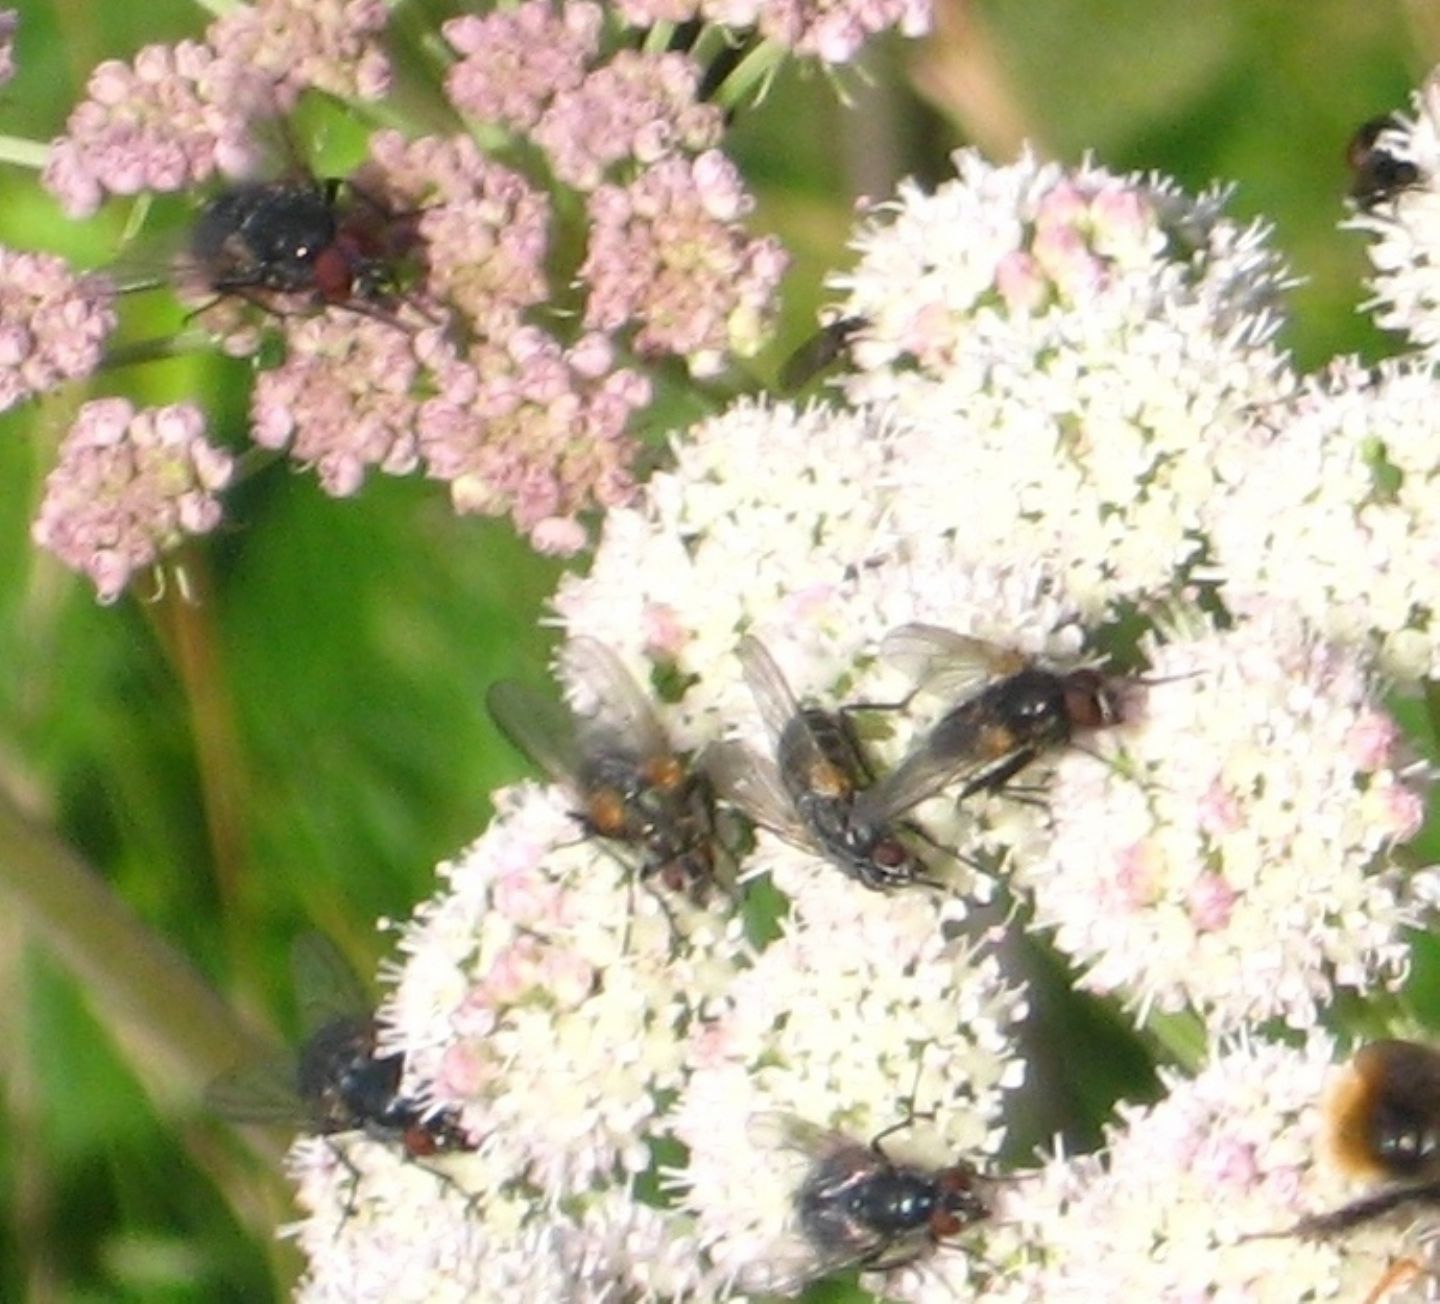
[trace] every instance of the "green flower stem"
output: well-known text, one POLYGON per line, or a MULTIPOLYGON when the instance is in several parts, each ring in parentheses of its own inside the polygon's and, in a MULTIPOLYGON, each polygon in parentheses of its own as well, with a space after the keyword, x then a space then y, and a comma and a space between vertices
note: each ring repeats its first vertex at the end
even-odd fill
POLYGON ((766 40, 751 50, 718 87, 711 101, 725 109, 735 109, 744 100, 773 73, 786 53, 786 47, 772 40, 766 40))
POLYGON ((1435 679, 1427 678, 1424 682, 1424 701, 1429 726, 1433 736, 1440 741, 1440 682, 1435 679))
POLYGON ((675 26, 671 21, 658 21, 647 31, 642 48, 645 54, 660 54, 667 50, 674 34, 675 26))
POLYGON ((48 144, 12 135, 0 134, 0 163, 8 163, 38 170, 43 168, 47 162, 49 151, 48 144))
MULTIPOLYGON (((191 1107, 202 1086, 222 1073, 274 1051, 243 1025, 182 954, 145 925, 72 848, 22 810, 8 789, 0 785, 0 895, 32 934, 45 943, 83 986, 155 1096, 182 1111, 191 1107)), ((273 1139, 264 1144, 256 1138, 258 1151, 278 1163, 281 1151, 273 1139)))
POLYGON ((221 17, 231 12, 237 7, 236 0, 195 0, 198 6, 204 9, 216 17, 221 17))
POLYGON ((1209 1035, 1204 1023, 1196 1014, 1188 1010, 1172 1013, 1153 1011, 1143 1026, 1145 1031, 1151 1035, 1170 1059, 1190 1075, 1194 1075, 1207 1061, 1209 1049, 1209 1035))

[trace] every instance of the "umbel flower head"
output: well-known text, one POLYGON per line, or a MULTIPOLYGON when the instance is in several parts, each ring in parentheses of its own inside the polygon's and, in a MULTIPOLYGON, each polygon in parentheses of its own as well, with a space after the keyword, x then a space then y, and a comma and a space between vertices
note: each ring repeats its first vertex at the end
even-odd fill
POLYGON ((126 399, 112 398, 85 403, 62 445, 58 464, 47 478, 45 495, 32 531, 35 542, 90 578, 102 602, 115 599, 134 574, 148 569, 187 536, 205 533, 217 526, 222 511, 215 495, 233 475, 233 459, 204 439, 204 414, 191 404, 138 410, 126 399))
POLYGON ((964 151, 956 156, 958 176, 930 194, 904 183, 895 202, 877 208, 856 237, 859 263, 832 283, 847 294, 833 310, 837 319, 857 322, 848 350, 853 367, 839 382, 850 402, 890 402, 936 428, 914 488, 898 505, 905 527, 917 534, 953 527, 953 485, 984 485, 970 501, 956 545, 967 558, 1003 558, 1046 566, 1087 614, 1098 617, 1120 599, 1167 588, 1203 553, 1201 507, 1217 488, 1220 449, 1244 429, 1256 406, 1279 401, 1293 384, 1283 356, 1270 346, 1288 276, 1262 225, 1241 226, 1223 214, 1224 191, 1191 198, 1157 177, 1119 176, 1087 163, 1073 171, 1027 157, 1002 168, 964 151))
MULTIPOLYGON (((1337 1238, 1282 1235, 1306 1215, 1338 1206, 1347 1196, 1344 1175, 1327 1159, 1322 1105, 1338 1072, 1329 1040, 1315 1035, 1302 1048, 1246 1042, 1219 1048, 1193 1080, 1165 1073, 1166 1097, 1153 1106, 1123 1108, 1103 1156, 1055 1160, 1040 1181, 1017 1183, 1010 1211, 1023 1230, 1032 1262, 1019 1273, 1014 1298, 1038 1301, 1141 1300, 1240 1300, 1271 1304, 1326 1300, 1365 1300, 1386 1279, 1396 1260, 1417 1254, 1417 1242, 1393 1222, 1370 1224, 1337 1238)), ((1423 1272, 1403 1294, 1386 1293, 1386 1300, 1431 1298, 1423 1272)))
POLYGON ((1223 470, 1234 486, 1215 500, 1206 514, 1215 565, 1233 605, 1279 589, 1329 638, 1368 651, 1386 674, 1405 682, 1440 674, 1440 514, 1437 510, 1435 447, 1440 436, 1440 380, 1432 360, 1418 357, 1384 362, 1372 371, 1344 358, 1307 383, 1291 403, 1265 414, 1223 470))
MULTIPOLYGON (((635 490, 636 419, 652 402, 654 369, 672 357, 706 378, 760 349, 770 331, 787 258, 778 241, 747 229, 754 203, 742 176, 722 151, 726 113, 702 85, 704 67, 685 52, 637 49, 599 5, 538 0, 443 25, 453 57, 442 83, 464 130, 418 137, 398 127, 375 133, 361 167, 348 179, 310 177, 283 116, 308 89, 351 101, 385 97, 394 73, 384 47, 390 8, 377 0, 264 0, 231 8, 198 39, 145 47, 133 60, 102 63, 49 155, 43 180, 72 216, 92 214, 107 197, 208 187, 173 280, 196 320, 230 354, 265 357, 251 396, 252 439, 315 470, 324 491, 341 497, 358 492, 369 472, 422 473, 447 485, 455 510, 509 516, 541 551, 573 554, 589 540, 589 513, 628 500, 635 490)), ((39 386, 15 382, 16 396, 39 386)))

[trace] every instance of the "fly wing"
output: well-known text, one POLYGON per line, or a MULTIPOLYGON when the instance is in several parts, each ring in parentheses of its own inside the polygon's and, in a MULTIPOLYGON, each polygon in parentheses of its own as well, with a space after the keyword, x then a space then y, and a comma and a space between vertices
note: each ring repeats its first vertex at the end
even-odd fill
POLYGON ((957 699, 972 693, 989 681, 1016 673, 1027 665, 1027 659, 1015 650, 926 623, 910 623, 894 629, 881 641, 880 655, 907 675, 917 688, 938 696, 957 699))
POLYGON ((709 745, 702 754, 700 764, 708 776, 717 796, 738 808, 753 821, 800 847, 813 851, 813 842, 782 783, 779 772, 773 760, 759 755, 739 741, 729 740, 709 745))
POLYGON ((597 745, 618 746, 626 752, 644 758, 670 754, 670 745, 651 700, 614 651, 594 638, 578 637, 566 643, 560 654, 561 666, 571 684, 582 691, 583 703, 577 714, 577 729, 583 738, 593 738, 597 745))
POLYGON ((791 722, 800 715, 800 707, 780 669, 764 645, 753 636, 747 635, 741 640, 737 652, 745 678, 772 739, 778 742, 791 722))
MULTIPOLYGON (((852 1219, 853 1236, 825 1246, 807 1237, 797 1215, 792 1214, 784 1236, 774 1245, 764 1261, 749 1265, 740 1279, 747 1293, 796 1294, 818 1279, 835 1275, 869 1259, 883 1242, 875 1231, 852 1219)), ((813 1164, 842 1162, 841 1182, 853 1171, 846 1152, 854 1152, 856 1164, 866 1168, 871 1163, 869 1148, 846 1135, 783 1111, 763 1111, 752 1116, 747 1123, 747 1138, 758 1151, 790 1150, 802 1154, 813 1164)), ((814 1182, 814 1168, 798 1180, 814 1182)))
POLYGON ((309 930, 298 935, 292 944, 291 959, 297 999, 300 1007, 302 1029, 306 1037, 340 1019, 370 1018, 374 1005, 360 980, 340 949, 327 936, 309 930))
POLYGON ((574 716, 560 703, 515 680, 502 680, 492 685, 486 696, 487 707, 494 722, 516 748, 552 779, 573 789, 578 786, 580 754, 577 738, 578 725, 574 716))
POLYGON ((297 1092, 297 1067, 293 1056, 278 1056, 273 1058, 240 1067, 217 1078, 208 1085, 204 1093, 205 1108, 228 1121, 305 1127, 310 1125, 312 1114, 297 1092))
POLYGON ((843 1134, 821 1126, 788 1111, 768 1110, 756 1112, 747 1120, 746 1129, 747 1137, 756 1148, 762 1150, 792 1150, 816 1159, 825 1158, 840 1146, 851 1144, 850 1139, 843 1134))
POLYGON ((866 324, 863 318, 851 316, 837 319, 822 327, 798 347, 783 365, 779 375, 780 393, 791 394, 800 389, 834 363, 846 349, 853 336, 866 324))
POLYGON ((857 794, 853 807, 853 817, 856 823, 876 827, 890 823, 923 801, 956 783, 980 767, 981 763, 974 755, 962 754, 936 745, 933 731, 917 744, 896 766, 875 783, 857 794))

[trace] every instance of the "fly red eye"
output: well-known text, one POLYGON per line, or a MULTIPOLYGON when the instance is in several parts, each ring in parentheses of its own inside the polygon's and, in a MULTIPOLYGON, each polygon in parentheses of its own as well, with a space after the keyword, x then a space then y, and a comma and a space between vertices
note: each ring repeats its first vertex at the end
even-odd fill
POLYGON ((872 855, 873 862, 887 869, 898 869, 909 861, 909 852, 898 840, 886 838, 876 843, 872 855))
POLYGON ((936 1239, 954 1236, 962 1230, 963 1224, 957 1216, 948 1210, 940 1209, 932 1213, 929 1224, 929 1230, 936 1239))
POLYGON ((1076 728, 1095 729, 1119 722, 1120 714, 1118 704, 1103 676, 1093 671, 1077 671, 1067 678, 1064 694, 1064 711, 1071 725, 1076 728))

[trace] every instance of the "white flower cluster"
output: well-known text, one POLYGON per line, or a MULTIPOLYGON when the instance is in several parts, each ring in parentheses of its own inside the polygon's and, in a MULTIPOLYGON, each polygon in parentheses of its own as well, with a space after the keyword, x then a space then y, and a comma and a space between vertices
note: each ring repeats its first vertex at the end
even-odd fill
MULTIPOLYGON (((773 759, 777 742, 736 656, 742 636, 760 640, 801 705, 852 707, 865 753, 881 775, 932 742, 936 721, 966 700, 895 657, 886 634, 918 621, 1003 647, 1015 663, 1067 677, 1089 656, 1111 714, 1074 724, 1076 747, 1043 746, 1010 792, 931 791, 907 818, 925 881, 876 893, 780 831, 720 826, 726 857, 784 907, 766 922, 719 894, 704 908, 638 882, 634 858, 582 835, 573 795, 527 786, 498 795, 498 816, 407 928, 383 1046, 405 1054, 410 1091, 458 1117, 478 1150, 389 1166, 433 1170, 426 1196, 394 1195, 361 1159, 334 1168, 335 1142, 301 1152, 313 1299, 345 1272, 353 1239, 433 1238, 431 1246, 381 1255, 367 1274, 432 1278, 429 1298, 704 1299, 799 1288, 839 1264, 870 1267, 874 1259, 821 1247, 796 1202, 825 1136, 882 1165, 871 1138, 910 1118, 885 1151, 992 1172, 1002 1140, 1001 1102, 1026 1076, 1013 1036, 1026 1000, 990 945, 1025 921, 1047 930, 1090 988, 1116 995, 1142 1024, 1153 1012, 1189 1011, 1242 1039, 1276 1017, 1313 1034, 1305 1052, 1243 1041, 1153 1109, 1127 1114, 1109 1153, 993 1184, 993 1215, 912 1265, 886 1260, 866 1283, 890 1297, 1043 1300, 1356 1298, 1384 1272, 1381 1232, 1323 1244, 1241 1237, 1282 1229, 1333 1193, 1312 1171, 1319 1088, 1332 1052, 1312 1030, 1337 983, 1363 990, 1404 972, 1407 928, 1440 893, 1434 871, 1402 869, 1396 850, 1422 823, 1424 792, 1380 697, 1377 668, 1428 667, 1428 601, 1351 561, 1342 537, 1358 521, 1407 572, 1424 566, 1427 465, 1405 415, 1422 402, 1418 368, 1299 383, 1270 343, 1283 271, 1260 231, 1226 221, 1217 195, 1188 201, 1163 182, 1035 163, 994 169, 962 154, 959 179, 929 197, 911 188, 863 234, 842 317, 857 320, 842 410, 743 401, 684 434, 636 504, 610 510, 590 573, 565 579, 553 604, 566 633, 607 644, 641 681, 665 685, 655 710, 677 747, 695 757, 729 738, 773 759), (1144 676, 1100 663, 1143 633, 1144 676), (1298 430, 1290 459, 1311 448, 1304 476, 1265 461, 1298 430)), ((1009 718, 992 719, 964 745, 1021 758, 1009 718)), ((582 715, 584 683, 564 685, 582 715)))
MULTIPOLYGON (((1322 1105, 1332 1074, 1333 1045, 1316 1035, 1304 1048, 1259 1044, 1223 1048, 1193 1080, 1166 1073, 1167 1096, 1152 1107, 1123 1107, 1105 1156, 1054 1162, 1041 1179, 1017 1183, 1009 1212, 1017 1224, 1030 1225, 1032 1261, 1013 1282, 1011 1298, 1051 1304, 1087 1304, 1101 1300, 1246 1301, 1256 1304, 1365 1300, 1386 1277, 1397 1245, 1393 1229, 1362 1228, 1336 1242, 1280 1235, 1307 1214, 1336 1207, 1347 1196, 1343 1177, 1325 1158, 1322 1105)), ((1428 1297, 1419 1291, 1384 1295, 1388 1302, 1428 1297)))
POLYGON ((1230 491, 1215 498, 1207 515, 1217 574, 1223 577, 1229 603, 1236 607, 1267 593, 1281 592, 1328 637, 1372 652, 1380 669, 1401 681, 1440 674, 1440 478, 1434 451, 1440 444, 1440 382, 1430 361, 1406 360, 1383 363, 1371 373, 1346 360, 1306 385, 1293 402, 1252 426, 1244 449, 1222 471, 1235 480, 1230 491))
POLYGON ((1028 158, 1003 169, 967 151, 956 156, 959 177, 928 195, 907 184, 855 240, 860 262, 833 282, 845 293, 835 317, 859 322, 849 349, 856 368, 841 383, 851 402, 893 401, 909 417, 932 426, 895 524, 910 537, 952 530, 958 556, 1045 564, 1088 616, 1101 615, 1115 600, 1167 589, 1200 551, 1201 508, 1217 484, 1217 452, 1243 429, 1256 406, 1280 400, 1294 384, 1281 355, 1267 344, 1278 323, 1277 303, 1288 277, 1260 225, 1241 227, 1222 217, 1223 192, 1190 199, 1157 178, 1119 177, 1089 165, 1072 172, 1028 158))
POLYGON ((1034 893, 1037 925, 1055 929, 1058 947, 1081 963, 1083 987, 1123 994, 1130 1004, 1173 1011, 1189 1006, 1204 1015, 1212 1032, 1281 1015, 1296 1026, 1310 1027, 1337 984, 1357 987, 1404 971, 1408 949, 1401 926, 1419 922, 1419 899, 1440 882, 1434 871, 1404 876, 1389 863, 1388 849, 1418 833, 1425 811, 1418 787, 1407 781, 1397 725, 1376 705, 1373 688, 1356 657, 1316 638, 1289 608, 1269 608, 1226 631, 1211 630, 1154 647, 1151 672, 1161 681, 1148 693, 1143 724, 1126 731, 1107 765, 1073 752, 1059 762, 1049 798, 1054 834, 1041 854, 1015 860, 1015 877, 1034 893))

